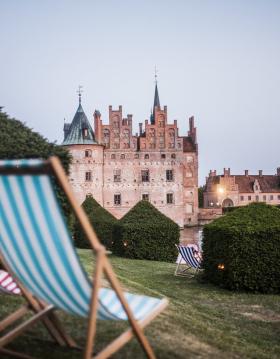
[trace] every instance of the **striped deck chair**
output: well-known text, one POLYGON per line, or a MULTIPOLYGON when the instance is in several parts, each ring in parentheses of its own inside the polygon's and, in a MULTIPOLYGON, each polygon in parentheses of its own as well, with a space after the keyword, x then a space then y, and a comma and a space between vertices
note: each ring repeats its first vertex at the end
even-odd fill
POLYGON ((195 253, 194 248, 191 246, 176 245, 180 258, 177 264, 174 275, 179 276, 196 275, 197 273, 201 268, 201 257, 198 251, 195 256, 195 253), (191 273, 191 269, 195 270, 194 274, 191 273))
POLYGON ((128 293, 123 291, 107 257, 105 247, 101 245, 84 212, 75 199, 61 164, 57 158, 51 157, 48 161, 34 160, 8 160, 0 161, 0 259, 4 268, 16 278, 27 304, 0 323, 0 332, 5 328, 23 316, 29 308, 35 314, 25 322, 4 335, 0 339, 0 352, 13 353, 5 346, 32 324, 41 320, 55 340, 61 345, 76 347, 76 342, 65 333, 55 313, 56 308, 87 319, 87 336, 83 359, 93 358, 98 359, 107 358, 117 351, 134 336, 138 339, 148 358, 155 358, 153 351, 142 329, 153 320, 168 304, 167 298, 161 299, 128 293), (89 240, 96 255, 96 264, 93 279, 89 279, 81 264, 68 232, 52 187, 51 176, 54 176, 64 191, 75 214, 89 240), (127 321, 130 327, 110 344, 93 356, 97 320, 127 321), (101 288, 101 281, 103 276, 110 282, 111 288, 101 288))

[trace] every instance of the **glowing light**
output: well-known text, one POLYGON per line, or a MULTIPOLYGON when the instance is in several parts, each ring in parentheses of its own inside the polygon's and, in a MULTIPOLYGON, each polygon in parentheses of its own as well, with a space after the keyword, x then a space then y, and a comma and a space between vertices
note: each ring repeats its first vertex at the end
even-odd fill
POLYGON ((224 264, 219 264, 218 267, 218 269, 223 270, 224 270, 224 264))
POLYGON ((224 188, 223 187, 219 187, 218 190, 219 193, 222 194, 224 193, 224 188))
POLYGON ((126 241, 122 243, 124 244, 123 245, 126 247, 128 244, 126 241))

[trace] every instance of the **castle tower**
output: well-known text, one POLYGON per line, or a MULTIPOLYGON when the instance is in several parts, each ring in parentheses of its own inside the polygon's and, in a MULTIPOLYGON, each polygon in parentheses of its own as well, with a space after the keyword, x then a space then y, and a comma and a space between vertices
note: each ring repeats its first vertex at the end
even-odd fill
POLYGON ((64 123, 64 138, 62 145, 68 149, 72 156, 72 160, 69 179, 79 203, 83 202, 85 198, 85 195, 92 195, 102 206, 103 204, 103 153, 103 146, 98 144, 95 139, 95 135, 84 111, 81 104, 81 92, 79 88, 79 102, 77 110, 71 123, 64 123))

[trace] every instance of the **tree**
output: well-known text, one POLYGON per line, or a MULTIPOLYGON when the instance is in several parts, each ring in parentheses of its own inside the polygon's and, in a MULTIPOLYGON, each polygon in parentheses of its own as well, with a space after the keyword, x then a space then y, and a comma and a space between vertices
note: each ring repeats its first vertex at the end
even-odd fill
POLYGON ((204 187, 202 186, 201 185, 198 189, 198 198, 199 208, 203 208, 203 197, 204 187))
MULTIPOLYGON (((61 146, 52 143, 38 133, 29 128, 23 123, 10 117, 0 109, 0 159, 11 159, 34 158, 39 158, 46 159, 51 156, 58 156, 66 172, 68 173, 71 160, 71 156, 67 150, 61 146)), ((65 196, 56 184, 56 192, 68 222, 70 221, 70 212, 68 203, 65 196)))

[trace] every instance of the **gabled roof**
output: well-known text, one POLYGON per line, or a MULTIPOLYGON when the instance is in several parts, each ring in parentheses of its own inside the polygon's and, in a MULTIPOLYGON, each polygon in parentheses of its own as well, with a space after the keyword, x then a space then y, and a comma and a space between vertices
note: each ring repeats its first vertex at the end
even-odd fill
POLYGON ((79 105, 75 115, 70 126, 67 129, 67 133, 62 145, 87 144, 98 144, 95 140, 95 136, 91 126, 87 118, 81 105, 81 103, 79 103, 79 105))

